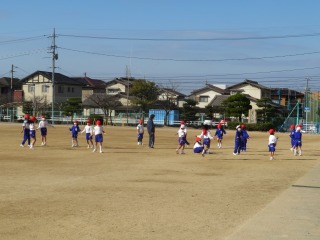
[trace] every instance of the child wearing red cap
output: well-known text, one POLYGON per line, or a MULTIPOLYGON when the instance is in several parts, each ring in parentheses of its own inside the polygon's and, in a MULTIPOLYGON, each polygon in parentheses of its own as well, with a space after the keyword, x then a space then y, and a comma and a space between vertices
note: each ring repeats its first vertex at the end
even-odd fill
POLYGON ((202 139, 203 137, 203 150, 201 154, 202 154, 203 157, 205 155, 203 154, 210 153, 209 151, 211 143, 211 139, 213 139, 213 138, 209 129, 209 126, 205 124, 204 123, 202 131, 200 135, 198 137, 202 139))
POLYGON ((268 131, 270 135, 269 137, 269 141, 268 144, 270 155, 270 160, 274 160, 274 155, 276 150, 275 146, 276 148, 277 141, 278 139, 275 135, 274 137, 275 130, 273 129, 271 129, 268 131))
POLYGON ((244 151, 245 153, 247 146, 247 141, 250 137, 247 131, 246 132, 246 128, 244 124, 240 124, 242 125, 240 126, 242 131, 242 139, 241 137, 242 142, 241 147, 241 151, 244 151))
POLYGON ((290 141, 291 146, 290 150, 293 151, 294 147, 294 137, 295 129, 295 125, 292 124, 290 127, 290 134, 289 135, 291 142, 290 141))
POLYGON ((138 122, 138 124, 136 128, 137 128, 137 142, 138 140, 137 144, 139 145, 142 145, 142 143, 144 132, 143 120, 140 119, 138 122))
POLYGON ((186 142, 186 136, 185 125, 182 124, 180 127, 180 128, 177 133, 178 135, 178 145, 179 143, 177 150, 176 148, 176 152, 178 155, 179 151, 181 151, 180 154, 184 154, 184 150, 186 142))
POLYGON ((41 145, 44 146, 46 145, 47 137, 47 125, 48 123, 44 116, 42 116, 37 129, 40 129, 41 138, 42 142, 41 145))
POLYGON ((83 130, 82 129, 81 134, 85 132, 86 134, 87 149, 88 148, 93 148, 94 144, 93 143, 92 136, 93 132, 93 128, 91 124, 91 120, 87 120, 87 124, 83 130))
POLYGON ((202 153, 203 149, 203 146, 201 142, 201 138, 200 137, 196 137, 195 142, 193 148, 193 152, 196 153, 202 153))
POLYGON ((78 141, 77 136, 78 138, 78 133, 81 131, 78 125, 78 121, 76 120, 75 120, 72 127, 68 129, 71 131, 72 141, 72 147, 76 147, 80 146, 78 145, 78 141))
POLYGON ((20 145, 20 147, 24 147, 24 145, 27 140, 29 148, 30 146, 30 128, 29 115, 27 114, 25 114, 24 119, 25 119, 22 125, 22 129, 21 133, 23 133, 23 139, 20 145))
POLYGON ((217 128, 214 136, 217 137, 218 144, 218 148, 221 148, 222 147, 222 143, 223 135, 227 133, 226 132, 225 130, 220 123, 217 126, 217 128))
POLYGON ((96 152, 98 143, 99 143, 100 153, 102 153, 102 149, 103 135, 105 133, 102 126, 101 125, 101 121, 99 120, 96 121, 96 125, 93 129, 93 132, 95 136, 95 145, 93 151, 94 152, 96 152))
POLYGON ((30 118, 30 125, 29 123, 30 131, 30 149, 33 150, 34 148, 34 146, 36 142, 36 130, 35 123, 37 119, 35 119, 37 118, 33 116, 31 117, 30 118))

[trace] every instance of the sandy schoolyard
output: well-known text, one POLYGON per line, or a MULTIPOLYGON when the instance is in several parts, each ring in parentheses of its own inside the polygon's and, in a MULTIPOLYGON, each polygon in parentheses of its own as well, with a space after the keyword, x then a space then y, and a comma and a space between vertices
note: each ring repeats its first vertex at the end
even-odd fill
MULTIPOLYGON (((135 127, 119 127, 109 126, 105 127, 103 153, 94 153, 86 146, 85 135, 79 135, 80 147, 71 148, 71 136, 67 125, 57 125, 48 129, 48 146, 41 146, 40 135, 37 131, 38 141, 34 150, 19 146, 22 139, 21 124, 0 123, 1 138, 0 143, 0 240, 66 239, 71 240, 125 239, 134 240, 148 239, 171 240, 189 239, 206 240, 212 239, 223 240, 263 208, 319 162, 319 135, 303 135, 303 156, 294 156, 290 150, 290 141, 287 133, 275 133, 279 138, 274 162, 270 160, 267 146, 269 133, 249 132, 248 151, 236 156, 232 155, 235 129, 227 129, 222 148, 218 149, 215 140, 212 145, 212 153, 204 157, 192 153, 192 146, 185 149, 186 155, 176 154, 177 138, 175 134, 178 129, 165 127, 156 128, 156 140, 154 150, 147 147, 148 135, 145 133, 144 146, 137 145, 135 127)), ((200 129, 188 128, 188 140, 193 144, 195 135, 200 133, 200 129)))

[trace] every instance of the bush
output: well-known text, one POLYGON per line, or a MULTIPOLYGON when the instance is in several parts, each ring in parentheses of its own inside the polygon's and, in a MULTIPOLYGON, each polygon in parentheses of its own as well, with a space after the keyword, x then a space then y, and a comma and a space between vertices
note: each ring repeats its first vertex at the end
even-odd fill
POLYGON ((265 132, 272 128, 275 129, 277 128, 271 123, 252 123, 250 124, 246 123, 232 122, 228 122, 228 128, 231 129, 235 129, 237 125, 245 124, 246 130, 251 131, 260 131, 265 132))

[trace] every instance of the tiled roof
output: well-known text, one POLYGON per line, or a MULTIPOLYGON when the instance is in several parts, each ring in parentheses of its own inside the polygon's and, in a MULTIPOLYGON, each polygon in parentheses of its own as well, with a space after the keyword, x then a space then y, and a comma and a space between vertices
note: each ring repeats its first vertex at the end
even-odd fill
POLYGON ((223 95, 227 95, 231 92, 230 91, 229 89, 222 89, 218 87, 214 86, 210 84, 207 84, 206 86, 200 89, 199 89, 192 91, 190 95, 195 95, 199 93, 204 92, 213 91, 219 93, 223 95))
MULTIPOLYGON (((74 79, 71 78, 59 73, 55 73, 54 78, 54 83, 57 84, 77 85, 84 86, 84 83, 81 81, 74 79)), ((28 81, 29 79, 35 77, 33 76, 41 75, 50 80, 51 82, 52 80, 52 72, 41 71, 37 71, 33 73, 20 80, 23 83, 28 81)))

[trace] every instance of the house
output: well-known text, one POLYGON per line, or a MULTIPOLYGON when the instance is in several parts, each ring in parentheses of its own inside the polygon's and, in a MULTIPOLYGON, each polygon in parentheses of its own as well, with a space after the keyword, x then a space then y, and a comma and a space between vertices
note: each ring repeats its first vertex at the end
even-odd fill
POLYGON ((271 88, 271 100, 275 103, 280 104, 278 105, 285 106, 288 110, 292 110, 298 102, 303 103, 304 99, 304 93, 298 92, 298 91, 286 88, 271 88))
POLYGON ((230 94, 230 90, 228 89, 223 89, 216 86, 210 84, 206 84, 206 86, 200 89, 195 90, 191 92, 191 94, 187 97, 193 99, 198 102, 198 107, 204 109, 212 100, 215 96, 220 95, 228 95, 230 94))
POLYGON ((165 88, 161 88, 159 92, 158 100, 163 101, 169 101, 178 107, 183 107, 183 105, 186 95, 179 92, 173 89, 165 88))
MULTIPOLYGON (((22 89, 24 93, 24 101, 29 101, 34 103, 35 105, 36 99, 47 105, 51 105, 53 101, 55 106, 66 101, 70 98, 75 97, 82 98, 82 88, 86 85, 81 81, 76 80, 78 79, 73 79, 62 74, 58 73, 54 73, 54 85, 52 79, 52 72, 41 71, 37 71, 21 79, 22 89), (54 95, 53 92, 53 85, 54 87, 54 95)), ((34 111, 37 108, 33 105, 34 111)))
POLYGON ((90 95, 98 93, 106 93, 106 82, 102 80, 92 79, 86 76, 84 77, 71 77, 71 79, 73 79, 78 82, 80 82, 84 84, 82 88, 82 101, 83 101, 89 97, 90 95))
POLYGON ((231 95, 236 93, 239 92, 243 94, 246 94, 256 99, 269 98, 270 100, 271 96, 271 89, 260 84, 258 82, 246 79, 245 81, 239 83, 228 87, 227 89, 229 89, 231 95))
POLYGON ((128 93, 132 84, 135 79, 134 78, 130 78, 123 77, 119 78, 116 78, 108 82, 106 82, 106 93, 112 95, 112 94, 114 95, 120 93, 128 93))
POLYGON ((5 115, 8 119, 12 120, 18 115, 18 111, 17 106, 22 104, 23 98, 22 100, 23 95, 21 90, 22 86, 20 82, 20 79, 16 78, 15 78, 4 77, 0 78, 0 121, 5 115))
MULTIPOLYGON (((20 80, 21 81, 23 90, 25 94, 25 100, 31 100, 35 97, 42 96, 46 99, 48 103, 52 103, 53 96, 52 85, 53 87, 52 80, 52 72, 37 71, 20 80)), ((82 89, 85 85, 83 82, 76 79, 71 78, 59 73, 54 73, 54 102, 58 103, 66 101, 69 97, 82 97, 82 89)))

